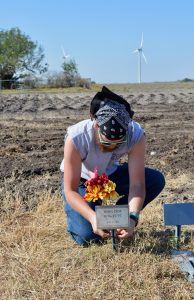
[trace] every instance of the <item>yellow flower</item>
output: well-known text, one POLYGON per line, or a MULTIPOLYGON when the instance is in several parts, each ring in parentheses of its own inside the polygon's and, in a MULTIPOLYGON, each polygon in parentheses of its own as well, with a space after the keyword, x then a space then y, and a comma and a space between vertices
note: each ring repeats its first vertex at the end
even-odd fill
POLYGON ((109 200, 110 198, 110 197, 109 193, 105 192, 106 191, 101 191, 99 194, 99 198, 102 200, 109 200))
POLYGON ((116 185, 115 183, 110 180, 108 180, 108 182, 103 185, 104 191, 108 192, 109 193, 113 191, 115 191, 116 185))

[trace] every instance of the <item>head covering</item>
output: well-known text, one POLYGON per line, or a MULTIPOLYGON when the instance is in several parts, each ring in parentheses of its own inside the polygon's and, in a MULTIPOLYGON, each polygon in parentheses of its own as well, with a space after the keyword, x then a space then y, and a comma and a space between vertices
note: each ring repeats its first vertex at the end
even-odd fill
POLYGON ((131 121, 131 118, 124 105, 111 100, 105 101, 105 105, 100 108, 95 115, 96 120, 98 125, 99 125, 100 131, 107 139, 111 140, 115 140, 123 138, 126 134, 128 129, 128 126, 131 121))
POLYGON ((117 103, 119 103, 124 105, 126 110, 129 114, 131 118, 133 117, 134 113, 130 106, 130 105, 124 98, 108 89, 107 87, 103 86, 101 91, 96 93, 91 102, 90 107, 90 111, 91 115, 95 117, 95 115, 100 108, 105 105, 107 101, 112 100, 117 103))

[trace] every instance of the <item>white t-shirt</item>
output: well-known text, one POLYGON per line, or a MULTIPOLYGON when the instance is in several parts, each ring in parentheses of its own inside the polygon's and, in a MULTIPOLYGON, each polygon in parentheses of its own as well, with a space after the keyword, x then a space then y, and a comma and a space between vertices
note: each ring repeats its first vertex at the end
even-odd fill
MULTIPOLYGON (((81 175, 82 178, 89 179, 89 171, 93 172, 96 167, 100 176, 103 172, 108 175, 112 174, 117 168, 119 163, 118 162, 120 158, 131 150, 134 145, 138 143, 144 133, 144 129, 136 122, 132 120, 132 132, 130 129, 128 137, 128 142, 122 144, 117 148, 111 152, 102 152, 98 146, 95 141, 94 121, 88 119, 80 122, 76 124, 71 126, 67 129, 67 133, 65 137, 70 136, 75 146, 81 157, 82 162, 81 175)), ((61 171, 64 172, 64 159, 60 166, 61 171)))

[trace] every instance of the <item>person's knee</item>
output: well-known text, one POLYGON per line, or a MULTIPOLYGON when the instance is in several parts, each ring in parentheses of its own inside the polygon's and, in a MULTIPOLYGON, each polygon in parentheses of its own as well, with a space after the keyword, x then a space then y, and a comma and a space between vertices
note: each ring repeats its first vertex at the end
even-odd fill
POLYGON ((159 173, 158 184, 160 188, 160 192, 161 191, 164 189, 165 185, 166 184, 164 175, 160 172, 159 173))
POLYGON ((83 232, 78 234, 71 232, 69 232, 72 238, 77 244, 81 246, 85 246, 90 244, 92 243, 96 243, 100 241, 101 240, 100 236, 95 235, 93 232, 83 232))

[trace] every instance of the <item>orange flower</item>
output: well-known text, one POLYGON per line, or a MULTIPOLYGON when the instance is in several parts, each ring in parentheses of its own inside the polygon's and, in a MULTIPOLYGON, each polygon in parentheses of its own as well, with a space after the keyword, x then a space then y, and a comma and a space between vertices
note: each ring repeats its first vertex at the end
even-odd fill
POLYGON ((84 197, 83 196, 84 200, 89 201, 95 201, 99 199, 99 195, 98 195, 101 189, 100 185, 92 185, 94 186, 88 185, 86 189, 86 193, 84 197))

